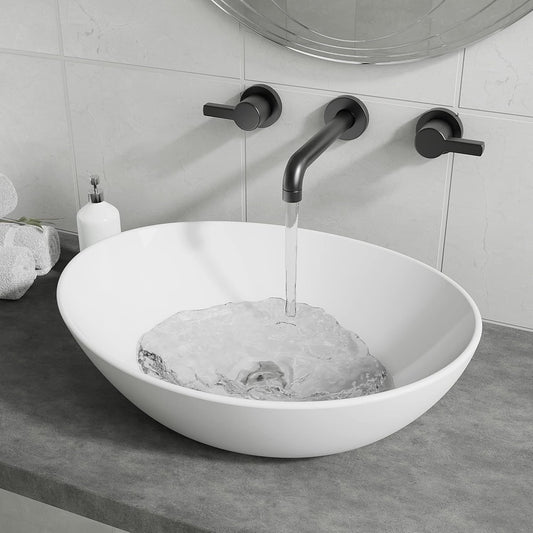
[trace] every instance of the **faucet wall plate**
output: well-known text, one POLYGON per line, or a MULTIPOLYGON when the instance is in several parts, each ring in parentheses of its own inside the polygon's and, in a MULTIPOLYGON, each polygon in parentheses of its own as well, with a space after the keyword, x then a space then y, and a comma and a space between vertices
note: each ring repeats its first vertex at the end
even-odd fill
POLYGON ((435 158, 443 154, 450 152, 477 156, 481 156, 484 150, 484 142, 462 138, 463 132, 463 125, 458 115, 450 110, 445 108, 434 108, 421 115, 416 125, 415 146, 418 153, 424 157, 429 158, 435 158))
POLYGON ((241 103, 252 97, 258 97, 267 101, 270 107, 270 114, 257 128, 265 128, 270 126, 276 122, 281 115, 282 109, 282 103, 281 99, 276 91, 267 85, 261 84, 257 84, 246 89, 241 96, 241 103))
POLYGON ((434 108, 421 115, 418 120, 416 126, 416 130, 417 132, 430 121, 435 120, 441 120, 447 123, 451 128, 453 137, 462 137, 464 129, 460 116, 448 109, 444 108, 434 108))
POLYGON ((246 131, 250 131, 260 128, 265 128, 275 123, 280 117, 282 110, 282 105, 281 100, 276 91, 267 85, 257 84, 246 89, 242 94, 240 98, 240 102, 235 106, 212 103, 208 103, 203 106, 203 115, 212 117, 233 120, 238 127, 246 131))
POLYGON ((340 111, 345 110, 349 111, 354 117, 354 122, 352 126, 337 138, 344 140, 351 140, 360 136, 367 128, 369 121, 369 113, 364 103, 357 98, 349 95, 345 95, 332 100, 326 107, 324 114, 324 119, 326 123, 329 123, 340 111))
POLYGON ((352 96, 341 96, 330 102, 327 106, 324 113, 325 126, 292 155, 286 166, 282 186, 282 198, 285 202, 292 203, 301 202, 302 196, 303 178, 308 167, 326 150, 338 139, 349 140, 357 138, 364 132, 368 124, 368 112, 365 105, 358 99, 352 96))

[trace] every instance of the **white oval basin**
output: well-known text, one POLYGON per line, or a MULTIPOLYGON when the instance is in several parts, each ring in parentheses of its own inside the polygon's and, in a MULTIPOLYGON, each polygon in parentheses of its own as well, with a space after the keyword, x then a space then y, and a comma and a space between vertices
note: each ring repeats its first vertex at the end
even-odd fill
POLYGON ((269 457, 307 457, 331 454, 367 445, 394 433, 419 417, 440 399, 459 378, 472 357, 480 339, 482 326, 479 311, 469 295, 458 285, 438 271, 408 257, 386 249, 344 237, 307 230, 299 230, 298 300, 323 308, 347 328, 359 334, 392 375, 396 389, 359 398, 312 402, 287 402, 252 400, 211 394, 177 386, 143 374, 137 363, 137 344, 141 336, 159 322, 180 310, 203 308, 231 301, 263 299, 272 296, 284 297, 284 232, 281 226, 232 222, 192 222, 152 226, 129 231, 90 247, 74 258, 66 267, 59 282, 57 296, 61 315, 80 346, 101 372, 123 395, 155 420, 192 439, 227 450, 269 457))

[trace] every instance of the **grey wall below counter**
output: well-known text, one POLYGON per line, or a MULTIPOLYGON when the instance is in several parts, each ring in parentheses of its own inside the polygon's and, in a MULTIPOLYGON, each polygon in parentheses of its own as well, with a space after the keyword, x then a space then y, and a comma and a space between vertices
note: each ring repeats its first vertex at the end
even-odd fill
POLYGON ((21 199, 14 215, 58 219, 58 228, 75 232, 75 212, 85 200, 88 173, 101 173, 108 199, 120 209, 125 228, 177 220, 218 219, 282 222, 280 184, 283 167, 291 152, 322 125, 322 107, 341 93, 357 94, 369 107, 372 122, 364 136, 352 143, 337 143, 308 173, 301 226, 358 238, 403 252, 444 271, 467 289, 479 305, 485 319, 533 329, 533 216, 533 150, 533 15, 475 45, 443 57, 410 64, 384 66, 335 64, 295 54, 250 33, 206 0, 21 0, 3 0, 0 27, 0 171, 13 178, 21 199), (413 126, 419 114, 434 106, 446 106, 460 112, 467 137, 486 140, 486 152, 482 158, 451 155, 426 161, 413 150, 413 126), (270 129, 244 134, 231 123, 202 117, 202 103, 209 101, 235 103, 242 88, 258 81, 271 84, 279 91, 284 103, 283 117, 270 129))
POLYGON ((2 533, 125 533, 127 532, 90 519, 31 499, 0 488, 0 521, 2 533))

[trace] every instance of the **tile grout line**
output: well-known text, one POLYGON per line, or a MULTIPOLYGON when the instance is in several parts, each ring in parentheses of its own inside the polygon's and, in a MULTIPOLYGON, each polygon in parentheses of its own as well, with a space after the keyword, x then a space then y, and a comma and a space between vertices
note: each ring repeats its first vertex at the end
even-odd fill
POLYGON ((13 55, 17 55, 29 57, 56 60, 60 61, 63 57, 58 54, 56 54, 45 52, 39 52, 10 48, 0 47, 0 53, 13 55))
MULTIPOLYGON (((35 52, 23 50, 6 48, 0 47, 0 54, 5 54, 16 55, 82 64, 90 64, 100 66, 107 66, 121 68, 143 70, 157 72, 170 72, 186 74, 193 76, 212 78, 219 80, 238 80, 242 81, 240 77, 228 76, 177 69, 104 60, 53 54, 42 52, 35 52)), ((511 120, 518 118, 529 120, 533 120, 533 115, 522 114, 478 108, 457 106, 443 103, 423 101, 405 98, 396 98, 388 96, 381 96, 365 93, 352 93, 357 95, 374 99, 376 101, 382 101, 392 103, 401 103, 418 105, 423 106, 437 106, 456 107, 463 110, 480 112, 489 115, 496 115, 499 117, 505 117, 511 120)), ((244 78, 244 81, 263 83, 268 83, 298 90, 299 89, 325 93, 338 94, 345 94, 346 91, 316 87, 312 87, 301 85, 293 85, 285 83, 244 78)))
POLYGON ((455 159, 455 154, 451 154, 447 164, 445 186, 444 196, 442 210, 442 215, 440 228, 438 249, 437 256, 437 269, 442 272, 443 272, 445 250, 450 203, 453 172, 453 170, 455 159))
MULTIPOLYGON (((429 102, 405 98, 399 98, 388 96, 382 96, 366 93, 352 92, 351 94, 370 99, 375 102, 382 102, 393 105, 399 105, 404 104, 430 108, 431 107, 443 107, 452 108, 455 110, 476 111, 489 117, 494 114, 495 116, 491 118, 504 118, 510 120, 523 119, 528 122, 533 121, 533 115, 505 112, 478 108, 462 107, 458 104, 453 103, 451 104, 435 102, 429 102)), ((346 91, 299 85, 294 85, 278 82, 269 82, 273 85, 277 85, 289 89, 311 91, 315 93, 326 94, 347 94, 346 91)), ((255 79, 247 78, 246 81, 254 83, 263 83, 263 81, 255 79)), ((454 103, 458 95, 454 94, 454 103)))
MULTIPOLYGON (((246 165, 247 159, 247 137, 245 131, 241 131, 241 158, 240 162, 241 166, 241 218, 242 222, 247 222, 248 218, 247 185, 247 169, 246 165)), ((239 25, 239 33, 241 38, 240 57, 240 73, 241 91, 245 91, 245 38, 241 22, 239 25)))
MULTIPOLYGON (((442 211, 442 215, 437 256, 437 266, 438 270, 443 271, 444 263, 445 249, 450 207, 454 165, 455 161, 455 154, 452 154, 447 163, 445 187, 442 211)), ((461 59, 458 63, 456 75, 456 81, 454 93, 454 108, 457 112, 459 105, 461 96, 465 59, 466 49, 462 50, 461 59)))
POLYGON ((215 78, 221 80, 239 80, 241 76, 227 76, 220 74, 205 73, 180 69, 130 63, 100 59, 85 58, 73 56, 30 51, 0 47, 0 53, 25 56, 83 64, 89 64, 99 66, 106 66, 130 69, 134 70, 143 70, 155 72, 169 72, 187 74, 194 76, 202 77, 215 78))
POLYGON ((247 193, 247 186, 246 163, 246 133, 241 131, 241 155, 240 159, 241 169, 241 222, 247 222, 248 218, 247 193))
POLYGON ((461 67, 458 80, 458 91, 456 103, 456 108, 459 109, 461 104, 462 91, 464 75, 465 66, 466 58, 466 47, 465 49, 464 47, 462 56, 461 67))
POLYGON ((64 233, 70 235, 76 236, 78 235, 77 232, 69 230, 59 229, 56 230, 60 233, 64 233))
POLYGON ((60 59, 64 97, 64 101, 69 139, 70 144, 72 177, 74 184, 75 198, 76 212, 80 210, 81 204, 80 195, 76 154, 74 144, 74 138, 70 102, 69 92, 67 79, 66 64, 64 57, 64 49, 62 31, 60 16, 60 11, 59 0, 56 0, 56 16, 58 35, 58 43, 60 55, 60 59))
MULTIPOLYGON (((421 101, 412 99, 392 97, 393 96, 381 96, 373 94, 358 92, 352 92, 344 90, 338 90, 329 88, 313 87, 305 85, 296 85, 275 81, 270 81, 268 83, 282 87, 292 89, 310 91, 317 93, 339 95, 350 94, 372 99, 375 101, 385 101, 398 104, 399 103, 413 104, 415 105, 432 107, 439 106, 445 106, 450 107, 450 104, 421 101)), ((265 81, 252 78, 246 78, 246 81, 253 83, 266 83, 265 81)))
POLYGON ((533 121, 533 115, 528 115, 492 110, 480 109, 482 108, 465 107, 459 106, 458 109, 460 110, 473 112, 482 113, 482 116, 487 116, 493 118, 500 118, 515 121, 518 119, 522 119, 529 123, 529 122, 533 121), (495 115, 492 117, 490 116, 495 115))
POLYGON ((455 89, 454 90, 453 107, 456 112, 459 109, 461 96, 463 75, 464 71, 466 49, 464 47, 457 66, 456 77, 455 89))
POLYGON ((64 55, 64 60, 69 62, 83 64, 89 64, 99 66, 105 66, 122 68, 134 70, 140 70, 163 73, 178 73, 203 78, 214 78, 219 80, 232 81, 238 81, 241 76, 232 76, 220 74, 205 73, 196 71, 181 69, 156 66, 146 65, 99 59, 84 58, 80 57, 64 55))
POLYGON ((483 318, 483 322, 499 326, 506 327, 522 331, 531 332, 533 332, 533 328, 531 328, 514 324, 499 321, 483 318))

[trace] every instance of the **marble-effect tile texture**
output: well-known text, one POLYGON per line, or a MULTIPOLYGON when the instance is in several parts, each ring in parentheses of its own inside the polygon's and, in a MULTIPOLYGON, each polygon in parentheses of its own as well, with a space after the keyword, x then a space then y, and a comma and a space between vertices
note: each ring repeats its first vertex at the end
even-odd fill
MULTIPOLYGON (((322 106, 342 92, 360 96, 371 110, 371 124, 364 137, 352 143, 338 143, 310 169, 305 183, 301 225, 366 240, 410 254, 456 278, 476 299, 485 318, 533 329, 533 252, 531 145, 533 141, 533 78, 531 42, 533 15, 475 45, 440 58, 405 65, 355 66, 323 62, 288 51, 248 32, 207 0, 89 0, 2 0, 0 26, 0 171, 11 177, 19 193, 19 205, 13 215, 52 218, 74 250, 75 212, 85 200, 88 173, 101 173, 107 198, 120 208, 125 228, 176 220, 225 219, 282 223, 280 192, 283 167, 289 155, 321 126, 322 106), (412 146, 416 116, 435 105, 453 108, 463 117, 466 137, 486 140, 484 157, 449 156, 430 161, 419 157, 412 146), (285 112, 274 128, 245 135, 231 123, 202 117, 201 105, 208 101, 236 104, 241 89, 258 81, 275 85, 284 99, 285 112)), ((121 397, 86 360, 62 324, 52 301, 59 270, 38 281, 21 303, 0 303, 0 410, 0 486, 129 531, 352 531, 356 524, 362 531, 529 531, 531 522, 531 409, 531 334, 486 324, 484 340, 465 375, 441 403, 409 428, 369 448, 320 460, 286 462, 237 456, 196 444, 156 424, 121 397)))
POLYGON ((58 229, 75 231, 75 212, 86 200, 88 174, 101 173, 107 199, 120 208, 125 229, 170 221, 201 219, 259 220, 276 223, 284 221, 279 191, 284 166, 290 154, 322 125, 322 109, 329 100, 344 93, 360 96, 371 110, 370 126, 362 138, 350 143, 338 142, 309 169, 302 208, 302 226, 359 238, 406 253, 450 274, 475 296, 486 318, 533 329, 533 287, 529 280, 533 231, 526 201, 533 181, 529 147, 533 142, 532 104, 533 74, 531 55, 532 14, 481 42, 442 57, 413 63, 381 66, 336 64, 304 56, 275 45, 240 26, 208 0, 114 0, 4 0, 0 30, 0 170, 12 178, 20 192, 20 206, 13 215, 55 218, 58 229), (428 161, 417 155, 412 142, 417 115, 434 106, 447 106, 462 114, 466 137, 486 140, 486 153, 479 159, 451 155, 428 161), (201 116, 202 104, 208 101, 236 104, 243 88, 257 81, 274 85, 282 94, 285 107, 281 120, 274 127, 245 135, 231 123, 201 116))
POLYGON ((533 387, 532 333, 486 324, 481 344, 461 379, 437 405, 405 429, 375 444, 349 452, 321 458, 296 460, 269 459, 234 454, 196 443, 156 423, 131 404, 97 371, 69 334, 56 308, 55 291, 60 271, 71 255, 66 254, 49 275, 38 279, 22 301, 0 303, 0 368, 0 487, 132 533, 166 533, 202 531, 299 533, 364 531, 454 533, 461 530, 473 533, 529 533, 533 520, 531 480, 533 476, 533 387))
POLYGON ((65 55, 70 56, 178 70, 239 78, 241 57, 241 40, 238 24, 230 18, 221 16, 216 7, 203 0, 153 0, 149 2, 137 0, 59 0, 65 55))
POLYGON ((2 0, 0 22, 0 48, 12 49, 55 54, 59 53, 59 43, 56 10, 57 0, 2 0))
POLYGON ((75 231, 76 197, 67 120, 60 62, 56 60, 6 54, 0 54, 0 150, 0 172, 6 175, 13 181, 18 193, 18 206, 10 216, 16 218, 23 216, 40 219, 55 219, 58 228, 75 231))
POLYGON ((533 118, 513 118, 464 111, 463 118, 469 128, 469 135, 486 139, 487 147, 484 157, 477 159, 464 157, 455 159, 446 238, 443 271, 468 289, 485 318, 505 323, 533 326, 533 218, 530 213, 533 202, 533 154, 531 150, 533 118))
POLYGON ((533 62, 533 49, 532 14, 518 21, 510 27, 470 47, 466 50, 461 97, 461 106, 474 109, 487 110, 526 116, 533 116, 533 70, 531 66, 533 62))
POLYGON ((241 154, 243 138, 242 132, 231 121, 215 120, 207 122, 202 114, 202 105, 209 100, 235 104, 240 85, 237 80, 193 75, 174 71, 127 69, 108 64, 104 66, 67 62, 67 72, 78 179, 81 201, 85 201, 89 174, 100 174, 106 197, 120 210, 123 229, 164 222, 198 219, 240 220, 242 213, 242 193, 241 154), (85 98, 89 90, 92 99, 85 98))
POLYGON ((456 89, 457 72, 461 65, 462 53, 456 52, 441 57, 408 64, 372 65, 353 65, 322 61, 288 50, 245 29, 244 33, 245 45, 244 65, 246 80, 266 80, 270 82, 305 88, 323 89, 343 93, 364 95, 452 106, 456 89))

